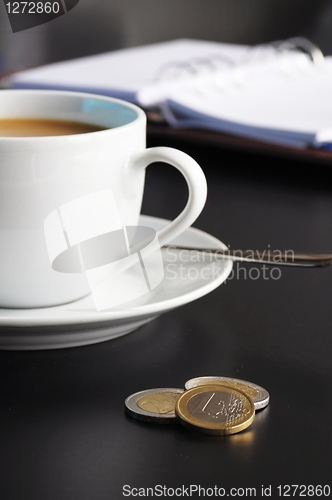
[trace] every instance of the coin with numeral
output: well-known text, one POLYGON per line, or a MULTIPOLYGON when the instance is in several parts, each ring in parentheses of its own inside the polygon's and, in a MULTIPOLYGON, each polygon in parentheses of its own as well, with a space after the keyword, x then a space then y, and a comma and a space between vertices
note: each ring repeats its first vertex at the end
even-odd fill
POLYGON ((233 434, 241 431, 247 428, 253 422, 255 415, 255 409, 253 400, 242 391, 236 390, 229 386, 220 384, 208 384, 210 385, 198 386, 187 390, 178 398, 175 408, 176 415, 182 424, 190 428, 206 434, 233 434))
POLYGON ((233 388, 241 391, 253 399, 255 407, 255 410, 264 409, 269 403, 270 397, 268 391, 262 387, 256 384, 246 381, 238 379, 228 377, 206 376, 202 376, 204 377, 199 377, 188 380, 185 384, 185 388, 188 389, 202 385, 214 383, 221 383, 224 385, 228 385, 233 388))
POLYGON ((158 388, 137 392, 126 398, 125 403, 125 410, 127 414, 136 419, 143 420, 148 422, 168 424, 169 423, 177 423, 175 412, 175 405, 178 398, 184 391, 182 389, 174 388, 158 388))

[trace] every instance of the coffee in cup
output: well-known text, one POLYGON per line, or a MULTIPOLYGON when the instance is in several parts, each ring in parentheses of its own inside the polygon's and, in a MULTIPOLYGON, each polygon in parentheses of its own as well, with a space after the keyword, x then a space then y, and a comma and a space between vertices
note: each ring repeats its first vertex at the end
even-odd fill
MULTIPOLYGON (((137 226, 139 218, 144 187, 145 168, 151 163, 164 162, 176 167, 185 177, 189 190, 189 199, 185 208, 177 218, 157 234, 160 246, 168 243, 192 224, 200 213, 205 203, 207 191, 205 177, 200 167, 191 157, 180 151, 170 148, 161 147, 146 149, 146 116, 141 109, 132 104, 108 97, 72 92, 32 90, 2 90, 0 94, 0 122, 16 124, 26 122, 29 135, 0 137, 0 307, 11 308, 33 308, 60 305, 76 300, 90 293, 90 288, 84 273, 58 272, 53 268, 49 250, 55 254, 81 244, 85 228, 90 226, 91 237, 105 234, 116 220, 114 229, 137 226), (104 201, 109 214, 107 229, 100 220, 94 226, 90 218, 94 197, 104 201), (32 131, 32 125, 37 123, 63 127, 58 136, 55 131, 45 136, 32 131), (75 207, 80 207, 84 212, 78 214, 82 221, 82 228, 72 224, 71 214, 75 207), (63 133, 65 125, 77 123, 73 133, 63 133), (45 220, 51 229, 48 234, 45 239, 45 220), (112 194, 112 201, 104 196, 106 191, 112 194), (61 238, 53 238, 52 234, 62 234, 61 238), (62 214, 67 213, 67 221, 63 221, 62 214)), ((171 203, 173 193, 162 193, 169 198, 171 203)))
POLYGON ((71 121, 46 119, 30 118, 15 118, 13 119, 0 119, 0 137, 25 137, 48 136, 70 135, 94 132, 106 129, 105 128, 90 124, 71 121))

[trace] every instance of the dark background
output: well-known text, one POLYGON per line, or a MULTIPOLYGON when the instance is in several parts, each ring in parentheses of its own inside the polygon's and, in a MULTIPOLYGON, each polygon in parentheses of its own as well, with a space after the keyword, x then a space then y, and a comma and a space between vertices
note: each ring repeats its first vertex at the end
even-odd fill
POLYGON ((307 36, 320 45, 325 53, 332 53, 332 0, 154 0, 80 0, 77 6, 66 14, 46 24, 17 33, 12 33, 3 2, 0 3, 0 66, 3 71, 15 70, 59 60, 68 59, 121 48, 185 37, 233 43, 250 44, 264 43, 293 36, 307 36))
MULTIPOLYGON (((197 484, 207 487, 256 487, 259 499, 262 485, 272 487, 276 499, 278 484, 331 485, 332 445, 332 363, 332 324, 331 301, 332 267, 322 269, 283 268, 280 280, 244 279, 243 272, 205 297, 165 314, 131 334, 111 341, 83 347, 34 352, 0 352, 0 482, 1 500, 45 499, 50 500, 122 500, 122 486, 149 487, 160 484, 170 488, 197 484), (124 399, 133 392, 156 387, 183 387, 186 379, 204 375, 218 375, 240 378, 260 384, 270 392, 270 406, 258 413, 251 427, 239 434, 223 437, 204 436, 179 426, 166 426, 138 422, 124 414, 124 399)), ((164 141, 165 145, 177 146, 194 156, 204 168, 209 187, 208 202, 195 226, 216 236, 233 248, 263 248, 332 251, 332 168, 267 156, 190 145, 186 142, 164 141)), ((180 175, 170 167, 156 165, 148 170, 143 212, 171 219, 181 210, 186 198, 186 186, 180 175)), ((149 146, 160 144, 160 140, 149 139, 149 146)))

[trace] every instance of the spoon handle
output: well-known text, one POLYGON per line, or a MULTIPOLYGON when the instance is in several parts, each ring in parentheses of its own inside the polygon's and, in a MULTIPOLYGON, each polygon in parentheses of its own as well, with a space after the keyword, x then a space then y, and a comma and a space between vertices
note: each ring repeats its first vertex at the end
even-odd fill
POLYGON ((288 266, 307 267, 324 267, 332 265, 332 254, 308 253, 296 253, 290 250, 283 252, 266 250, 262 251, 254 250, 225 250, 219 249, 197 248, 191 247, 166 245, 166 246, 161 247, 169 252, 174 251, 179 253, 185 251, 198 253, 203 255, 206 254, 206 258, 212 256, 214 260, 221 261, 225 259, 244 262, 266 264, 276 266, 284 265, 288 266))

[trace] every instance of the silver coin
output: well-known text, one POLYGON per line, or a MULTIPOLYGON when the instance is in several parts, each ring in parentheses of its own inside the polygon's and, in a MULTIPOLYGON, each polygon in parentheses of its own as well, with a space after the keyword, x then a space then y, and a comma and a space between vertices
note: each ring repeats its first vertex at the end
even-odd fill
POLYGON ((270 396, 267 390, 262 387, 258 385, 244 380, 227 377, 207 376, 202 376, 204 377, 199 377, 188 380, 185 384, 185 387, 187 390, 198 386, 205 385, 211 383, 225 383, 226 385, 230 385, 236 389, 242 390, 244 392, 253 399, 255 410, 259 410, 265 408, 269 403, 270 396))
POLYGON ((137 392, 126 398, 125 403, 125 412, 133 418, 149 422, 166 424, 170 423, 177 423, 177 420, 175 412, 175 407, 178 397, 184 392, 183 389, 173 388, 158 388, 137 392))

